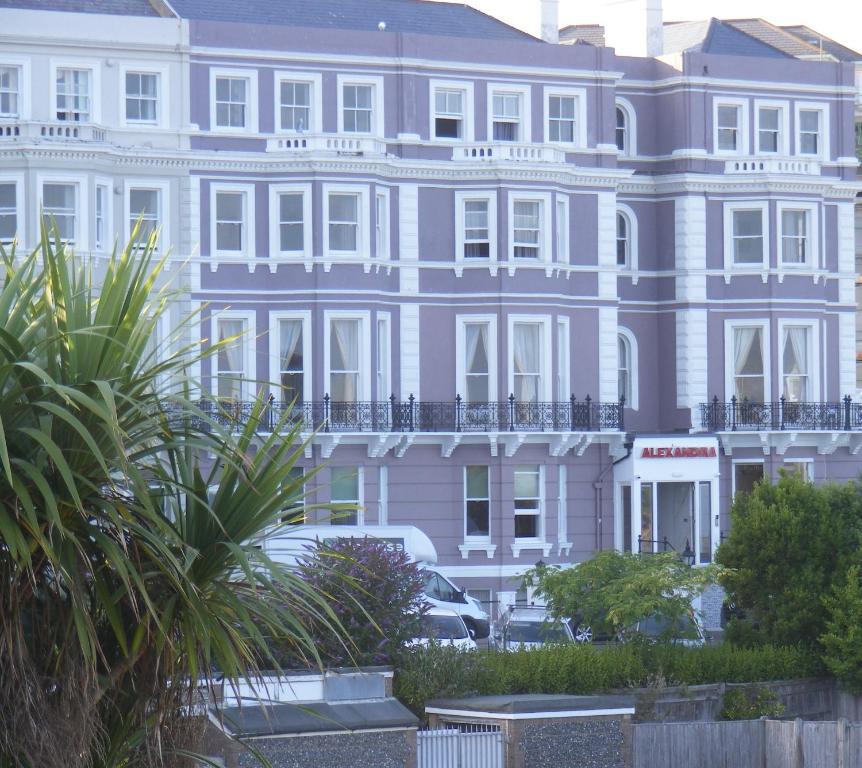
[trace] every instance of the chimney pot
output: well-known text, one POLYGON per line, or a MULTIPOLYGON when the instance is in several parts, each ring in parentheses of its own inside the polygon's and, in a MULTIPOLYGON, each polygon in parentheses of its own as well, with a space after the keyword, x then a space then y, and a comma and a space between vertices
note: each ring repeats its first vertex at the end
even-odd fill
POLYGON ((541 39, 548 43, 555 44, 559 44, 559 4, 558 0, 540 0, 541 6, 541 39))

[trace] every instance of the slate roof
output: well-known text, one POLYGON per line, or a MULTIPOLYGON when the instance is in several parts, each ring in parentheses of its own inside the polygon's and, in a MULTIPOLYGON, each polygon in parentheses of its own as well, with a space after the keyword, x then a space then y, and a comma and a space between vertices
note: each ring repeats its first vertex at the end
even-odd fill
POLYGON ((708 20, 665 23, 664 28, 664 53, 676 53, 684 51, 693 51, 724 55, 776 58, 786 58, 790 55, 735 27, 721 20, 713 18, 708 20))
POLYGON ((157 17, 159 15, 154 9, 148 0, 0 0, 0 9, 5 8, 83 13, 96 13, 114 15, 141 16, 157 17))
POLYGON ((821 43, 824 52, 838 60, 852 62, 862 61, 862 54, 843 45, 835 41, 804 25, 799 25, 795 26, 782 26, 781 28, 786 32, 804 41, 809 43, 819 50, 821 43))
POLYGON ((576 25, 569 25, 559 30, 559 41, 563 44, 585 43, 598 47, 603 47, 606 45, 605 38, 605 30, 603 26, 599 24, 578 24, 576 25))
POLYGON ((756 18, 740 19, 723 20, 724 23, 783 52, 789 56, 798 57, 811 57, 819 54, 819 49, 785 30, 762 19, 756 18))
POLYGON ((379 22, 386 22, 386 31, 517 41, 540 41, 534 37, 464 4, 433 2, 422 0, 169 0, 180 17, 196 20, 365 31, 377 31, 379 22))

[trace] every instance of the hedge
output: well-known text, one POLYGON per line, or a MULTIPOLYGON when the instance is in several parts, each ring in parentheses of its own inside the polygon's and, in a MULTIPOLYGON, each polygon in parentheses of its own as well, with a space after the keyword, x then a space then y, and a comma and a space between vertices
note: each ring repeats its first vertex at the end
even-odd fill
POLYGON ((421 718, 424 714, 425 701, 433 698, 534 693, 559 694, 592 694, 614 689, 646 687, 660 677, 669 685, 691 685, 724 682, 757 682, 808 677, 823 674, 822 666, 815 656, 801 647, 779 647, 735 648, 727 644, 691 648, 669 645, 624 644, 611 646, 569 645, 504 653, 484 650, 467 653, 444 647, 415 648, 403 651, 396 660, 394 691, 397 698, 421 718))

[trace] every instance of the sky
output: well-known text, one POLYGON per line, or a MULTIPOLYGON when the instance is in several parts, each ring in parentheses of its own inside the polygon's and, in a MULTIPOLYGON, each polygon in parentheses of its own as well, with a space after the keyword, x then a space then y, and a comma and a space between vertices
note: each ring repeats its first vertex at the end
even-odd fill
MULTIPOLYGON (((663 0, 664 21, 678 21, 709 18, 741 18, 760 17, 778 25, 804 24, 853 49, 862 52, 862 0, 789 0, 663 0)), ((533 34, 539 33, 539 0, 467 0, 467 4, 533 34)), ((602 0, 560 0, 560 27, 573 23, 594 23, 600 20, 598 10, 602 0)), ((628 0, 610 0, 615 3, 628 0)))

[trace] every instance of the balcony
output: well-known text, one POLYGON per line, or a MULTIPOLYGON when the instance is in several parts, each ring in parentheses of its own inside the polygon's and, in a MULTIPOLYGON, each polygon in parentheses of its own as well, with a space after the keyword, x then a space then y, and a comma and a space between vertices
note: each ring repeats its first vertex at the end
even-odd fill
POLYGON ((57 121, 13 121, 0 123, 0 142, 11 141, 89 142, 106 142, 107 134, 105 129, 94 124, 57 121))
POLYGON ((326 153, 357 156, 368 155, 386 155, 386 142, 376 138, 340 135, 304 134, 290 134, 267 139, 266 151, 270 153, 283 153, 287 155, 295 155, 307 153, 326 153))
POLYGON ((774 402, 753 402, 732 397, 730 402, 720 402, 716 396, 711 403, 701 403, 701 425, 703 429, 715 432, 829 431, 838 432, 862 431, 862 404, 854 403, 849 395, 839 402, 790 402, 783 398, 774 402))
POLYGON ((453 161, 488 162, 565 163, 565 152, 557 148, 534 144, 496 143, 473 143, 453 148, 453 161))
MULTIPOLYGON (((523 432, 544 433, 620 431, 624 429, 624 402, 603 403, 595 402, 588 396, 582 401, 572 397, 566 402, 519 402, 512 396, 503 402, 466 403, 459 397, 447 402, 416 401, 412 396, 405 401, 398 401, 393 397, 385 401, 353 402, 336 402, 325 396, 322 401, 295 404, 278 401, 271 397, 258 426, 259 432, 272 432, 282 420, 285 431, 300 425, 303 432, 338 433, 379 433, 402 434, 429 433, 484 433, 523 432)), ((228 428, 239 429, 248 424, 253 408, 252 402, 236 402, 222 403, 210 400, 200 402, 200 408, 208 418, 228 428)))
POLYGON ((821 175, 821 165, 818 161, 800 158, 755 157, 730 160, 725 161, 725 174, 731 175, 746 174, 750 175, 759 174, 807 175, 821 175))

